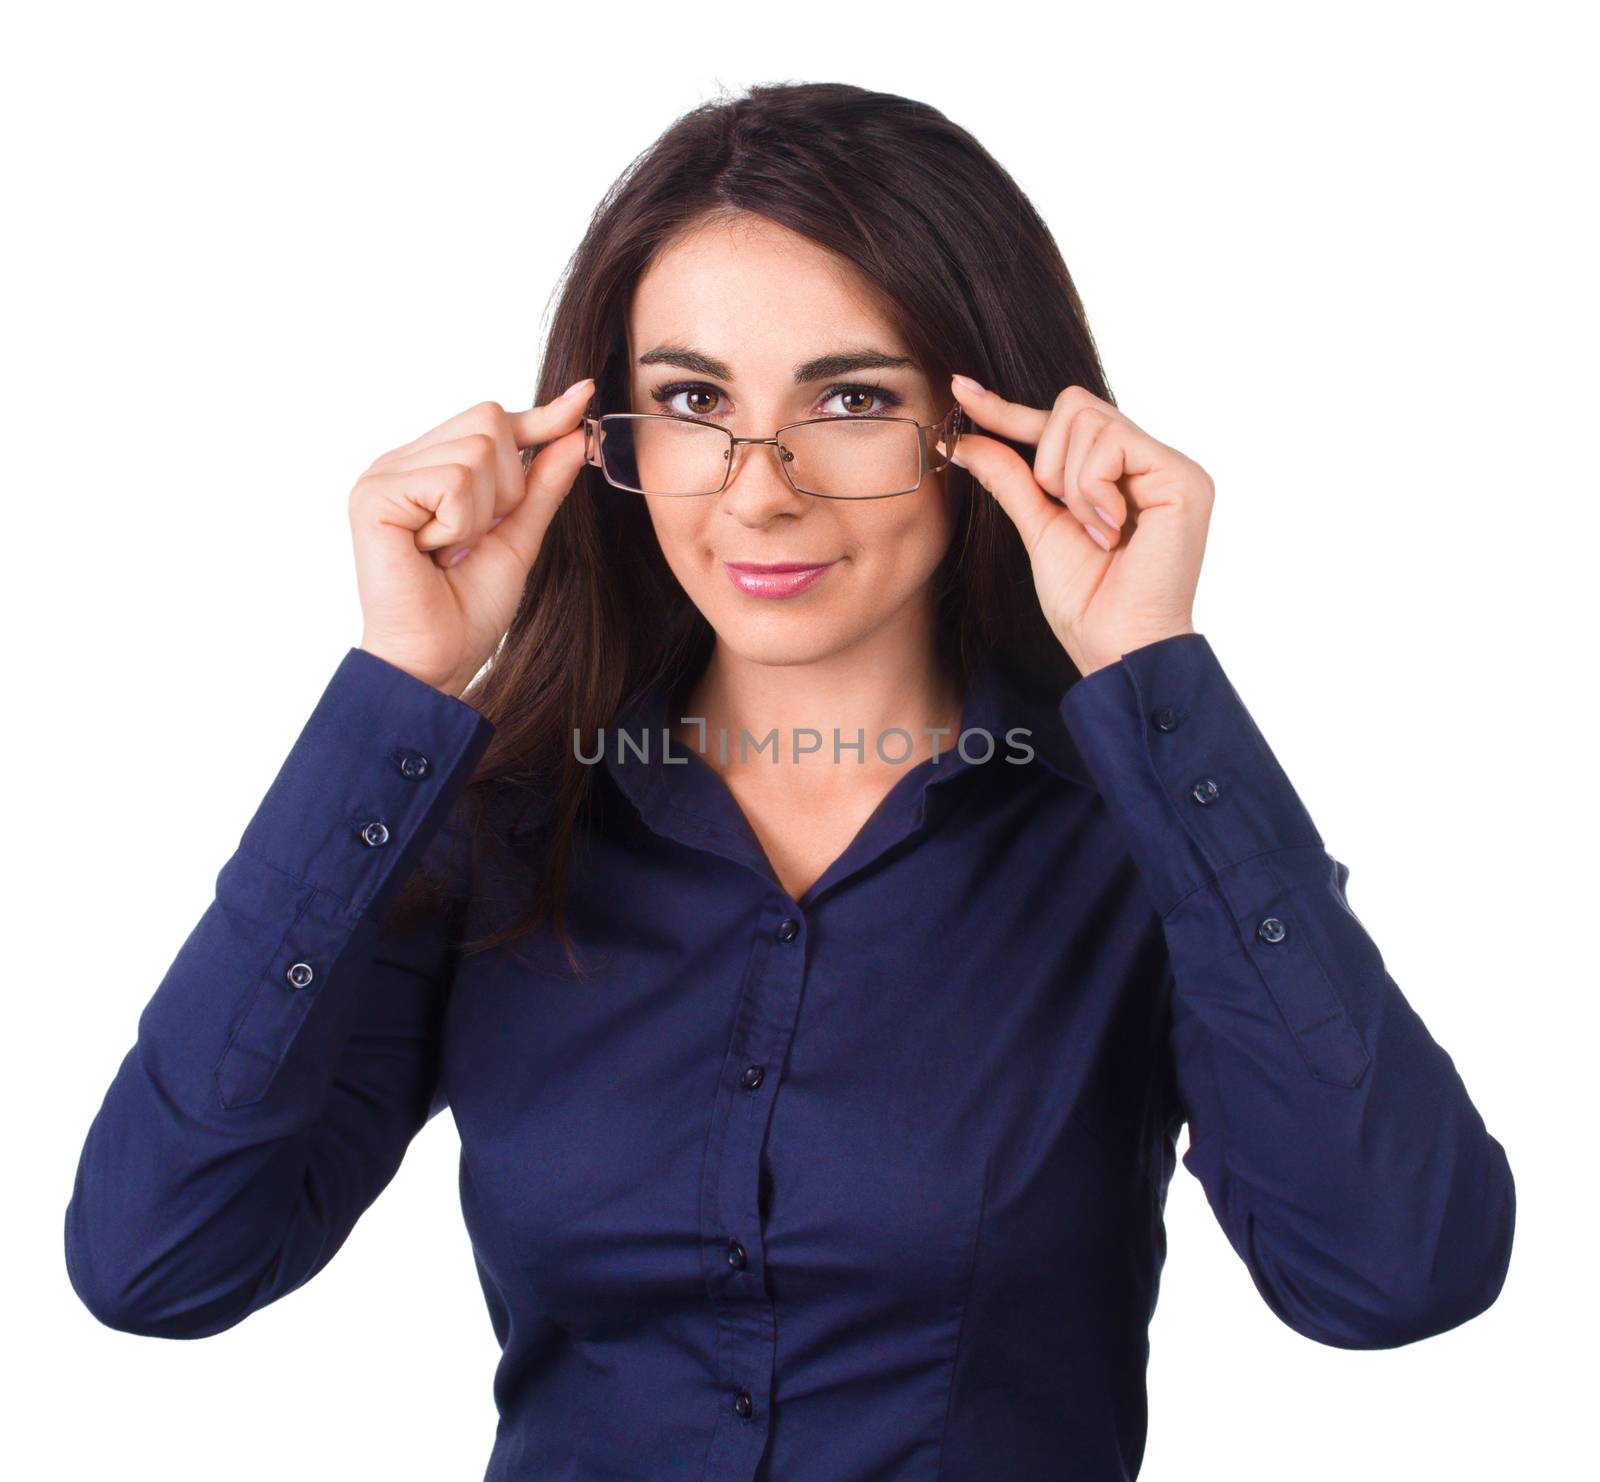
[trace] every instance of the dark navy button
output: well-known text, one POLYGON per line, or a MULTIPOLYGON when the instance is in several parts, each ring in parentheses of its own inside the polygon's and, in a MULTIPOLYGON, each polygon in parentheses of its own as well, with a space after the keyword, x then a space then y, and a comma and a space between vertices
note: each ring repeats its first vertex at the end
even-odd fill
POLYGON ((726 1251, 726 1257, 729 1265, 735 1269, 742 1269, 746 1263, 746 1252, 740 1243, 735 1239, 729 1239, 726 1251))
POLYGON ((360 831, 360 836, 363 842, 370 846, 379 846, 387 843, 390 836, 386 825, 379 821, 367 823, 360 831))
POLYGON ((402 774, 408 778, 419 779, 427 775, 431 765, 429 759, 420 752, 408 750, 398 754, 398 766, 402 774))
POLYGON ((1287 932, 1286 925, 1277 917, 1267 917, 1259 924, 1256 933, 1259 939, 1265 943, 1272 944, 1280 943, 1286 938, 1287 932))
POLYGON ((287 980, 291 986, 297 989, 303 989, 311 983, 314 975, 312 967, 304 961, 297 961, 288 968, 285 975, 287 980))
POLYGON ((741 1075, 741 1085, 747 1090, 753 1091, 761 1085, 764 1078, 764 1067, 757 1065, 746 1066, 741 1075))
POLYGON ((1180 723, 1180 717, 1174 708, 1170 706, 1161 706, 1152 712, 1151 717, 1152 723, 1159 731, 1168 732, 1175 730, 1180 723))
POLYGON ((733 1404, 734 1412, 742 1418, 749 1418, 753 1412, 753 1402, 747 1391, 740 1389, 734 1397, 733 1404))
POLYGON ((1197 802, 1203 805, 1213 802, 1219 796, 1219 789, 1217 784, 1212 778, 1203 778, 1195 783, 1191 790, 1192 795, 1197 802))
POLYGON ((799 933, 799 924, 794 918, 785 918, 778 927, 777 934, 779 940, 785 942, 793 941, 799 933))

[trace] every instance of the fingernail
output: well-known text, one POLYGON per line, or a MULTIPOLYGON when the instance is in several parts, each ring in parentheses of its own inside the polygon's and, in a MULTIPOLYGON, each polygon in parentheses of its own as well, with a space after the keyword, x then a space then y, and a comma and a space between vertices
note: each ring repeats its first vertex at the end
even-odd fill
POLYGON ((563 391, 558 399, 563 399, 573 395, 581 388, 592 385, 592 378, 586 377, 575 382, 563 391))
POLYGON ((1119 522, 1115 520, 1104 509, 1099 506, 1093 506, 1095 512, 1111 529, 1120 530, 1121 526, 1119 522))
POLYGON ((960 456, 959 452, 952 450, 949 461, 964 469, 968 467, 964 459, 960 456))
POLYGON ((444 563, 446 567, 452 567, 460 563, 474 548, 471 544, 461 547, 449 556, 444 563))
POLYGON ((507 516, 496 516, 490 523, 488 529, 492 530, 498 526, 507 516))
POLYGON ((956 382, 975 392, 982 393, 986 390, 979 382, 968 376, 961 374, 955 374, 952 379, 956 382))
POLYGON ((1086 524, 1083 527, 1092 538, 1104 549, 1109 551, 1110 547, 1108 539, 1098 529, 1086 524))

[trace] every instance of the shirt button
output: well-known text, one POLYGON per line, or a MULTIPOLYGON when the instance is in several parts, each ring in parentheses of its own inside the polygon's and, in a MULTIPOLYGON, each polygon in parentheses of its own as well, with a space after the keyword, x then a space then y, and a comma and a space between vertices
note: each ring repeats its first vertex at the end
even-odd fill
POLYGON ((407 750, 398 754, 398 766, 402 774, 408 778, 419 779, 427 775, 431 765, 429 759, 420 752, 407 750))
POLYGON ((1191 790, 1191 794, 1197 802, 1203 805, 1213 802, 1219 796, 1219 789, 1217 783, 1209 777, 1201 779, 1194 784, 1191 790))
POLYGON ((733 1404, 734 1412, 742 1418, 749 1418, 753 1412, 753 1402, 747 1391, 740 1389, 734 1397, 733 1404))
POLYGON ((799 924, 794 918, 784 918, 777 930, 777 936, 780 941, 787 942, 794 940, 799 933, 799 924))
POLYGON ((1258 925, 1256 933, 1259 939, 1265 943, 1272 944, 1280 943, 1286 938, 1287 930, 1285 924, 1277 917, 1267 917, 1258 925))
POLYGON ((360 830, 360 837, 367 846, 379 846, 388 842, 390 836, 387 827, 380 821, 375 821, 367 824, 360 830))
POLYGON ((1179 726, 1180 719, 1175 709, 1170 706, 1162 706, 1151 712, 1151 720, 1156 729, 1165 732, 1173 731, 1179 726))
POLYGON ((309 985, 312 981, 314 976, 312 967, 304 961, 297 961, 286 970, 285 978, 293 988, 302 989, 309 985))
POLYGON ((746 1090, 753 1091, 760 1086, 764 1078, 764 1068, 760 1065, 751 1065, 746 1067, 741 1076, 741 1084, 746 1090))
POLYGON ((746 1263, 746 1252, 737 1239, 730 1239, 727 1246, 726 1253, 728 1264, 736 1270, 743 1269, 746 1263))

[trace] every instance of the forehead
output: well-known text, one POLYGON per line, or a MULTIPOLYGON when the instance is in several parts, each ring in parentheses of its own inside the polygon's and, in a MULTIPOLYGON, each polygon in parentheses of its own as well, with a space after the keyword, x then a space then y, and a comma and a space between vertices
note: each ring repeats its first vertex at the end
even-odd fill
POLYGON ((866 343, 890 352, 906 353, 891 316, 875 298, 870 285, 848 262, 798 234, 759 217, 743 216, 696 224, 669 244, 637 281, 628 316, 630 362, 637 373, 637 355, 659 343, 690 344, 727 362, 737 372, 788 374, 796 359, 825 350, 866 343))

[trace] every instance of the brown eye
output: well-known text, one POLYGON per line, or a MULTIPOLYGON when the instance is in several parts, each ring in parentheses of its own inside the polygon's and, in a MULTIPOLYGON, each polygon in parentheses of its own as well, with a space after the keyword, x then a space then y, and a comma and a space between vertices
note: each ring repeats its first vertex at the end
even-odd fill
POLYGON ((693 388, 680 393, 686 397, 690 404, 688 409, 696 415, 702 415, 709 414, 714 408, 709 406, 696 406, 692 404, 695 398, 709 398, 714 401, 720 394, 713 389, 709 388, 693 388))
MULTIPOLYGON (((855 388, 842 391, 838 394, 848 402, 852 398, 865 398, 868 402, 875 401, 875 393, 864 388, 855 388)), ((859 412, 870 409, 859 405, 849 407, 849 410, 859 412)))

